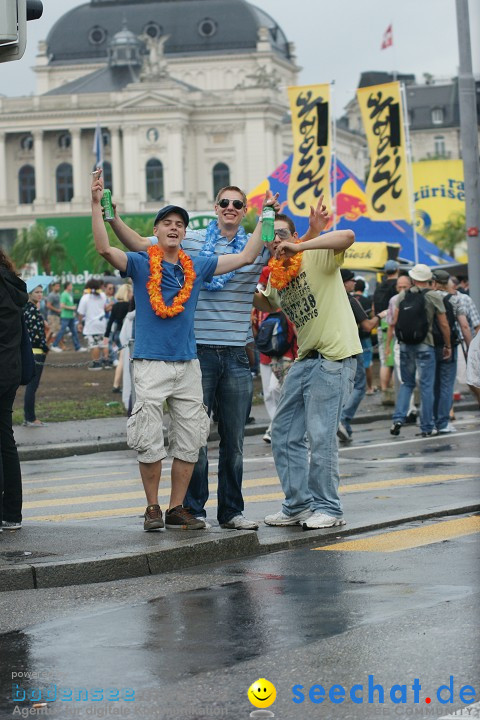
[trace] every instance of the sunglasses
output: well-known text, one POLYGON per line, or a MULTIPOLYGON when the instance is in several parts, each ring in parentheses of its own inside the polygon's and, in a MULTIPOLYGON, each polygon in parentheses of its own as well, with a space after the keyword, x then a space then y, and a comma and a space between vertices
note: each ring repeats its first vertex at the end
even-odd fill
POLYGON ((274 231, 274 237, 277 236, 281 239, 287 239, 289 238, 291 234, 289 230, 285 229, 279 229, 274 231))
POLYGON ((227 208, 231 203, 235 209, 239 210, 245 207, 244 202, 238 199, 236 199, 232 200, 227 198, 222 198, 218 203, 219 207, 223 209, 227 208))

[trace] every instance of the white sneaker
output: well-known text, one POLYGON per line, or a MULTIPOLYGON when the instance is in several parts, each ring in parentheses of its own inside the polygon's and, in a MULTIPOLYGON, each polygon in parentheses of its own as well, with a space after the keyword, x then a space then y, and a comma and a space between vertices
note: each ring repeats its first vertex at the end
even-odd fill
POLYGON ((59 347, 52 345, 51 347, 50 345, 50 350, 56 353, 60 353, 64 351, 59 347))
POLYGON ((346 521, 341 517, 335 517, 319 511, 314 511, 311 515, 303 524, 303 529, 314 529, 331 527, 345 525, 346 521))
POLYGON ((6 529, 12 530, 16 530, 21 528, 23 523, 19 522, 12 522, 4 520, 2 524, 2 527, 6 529))
POLYGON ((262 440, 268 444, 271 444, 271 435, 269 430, 267 430, 263 436, 262 440))
POLYGON ((292 515, 286 515, 282 510, 274 514, 268 515, 264 518, 264 523, 273 526, 290 526, 299 524, 308 518, 312 515, 312 511, 308 509, 292 515))
POLYGON ((226 523, 221 524, 221 528, 227 529, 246 530, 257 530, 259 526, 256 522, 247 520, 243 515, 239 514, 226 523))
POLYGON ((458 432, 454 425, 450 422, 449 422, 446 427, 439 430, 438 432, 441 434, 448 434, 454 433, 458 432))
POLYGON ((205 529, 209 529, 213 526, 207 521, 206 517, 200 516, 196 516, 197 521, 198 520, 202 520, 204 522, 205 528, 205 529))

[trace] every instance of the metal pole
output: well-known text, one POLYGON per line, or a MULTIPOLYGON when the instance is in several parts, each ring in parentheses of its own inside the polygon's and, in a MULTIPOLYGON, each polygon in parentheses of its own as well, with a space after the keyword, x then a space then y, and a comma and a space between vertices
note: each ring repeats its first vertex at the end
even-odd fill
POLYGON ((468 0, 456 0, 456 9, 460 65, 459 70, 459 96, 461 140, 465 190, 467 239, 469 266, 470 295, 479 309, 480 307, 480 244, 479 237, 480 215, 480 180, 478 137, 478 122, 476 106, 476 88, 472 70, 472 61, 470 35, 468 0))
POLYGON ((403 116, 406 151, 407 171, 407 183, 412 226, 413 235, 414 253, 415 264, 419 263, 418 246, 418 242, 416 226, 413 177, 412 166, 411 141, 410 142, 409 123, 405 84, 400 84, 402 103, 402 112, 403 116))

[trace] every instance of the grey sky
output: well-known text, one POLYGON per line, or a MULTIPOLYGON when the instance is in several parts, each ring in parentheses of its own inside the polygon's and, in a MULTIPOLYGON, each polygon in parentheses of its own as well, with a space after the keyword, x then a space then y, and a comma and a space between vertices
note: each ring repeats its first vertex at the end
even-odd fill
MULTIPOLYGON (((342 109, 354 94, 361 71, 378 70, 415 73, 421 82, 424 72, 448 78, 457 74, 458 50, 456 29, 455 0, 326 0, 253 0, 253 4, 263 9, 276 19, 290 41, 295 43, 298 63, 301 67, 300 84, 321 83, 335 80, 334 106, 336 115, 342 114, 342 109), (394 46, 386 50, 380 50, 383 35, 389 23, 393 24, 394 46)), ((44 14, 40 20, 28 23, 28 42, 24 58, 17 62, 0 64, 0 93, 8 96, 32 94, 35 90, 35 75, 31 68, 34 64, 38 41, 45 38, 56 20, 70 9, 82 4, 81 0, 43 0, 44 14)), ((470 0, 470 23, 475 72, 480 75, 480 0, 470 0)))

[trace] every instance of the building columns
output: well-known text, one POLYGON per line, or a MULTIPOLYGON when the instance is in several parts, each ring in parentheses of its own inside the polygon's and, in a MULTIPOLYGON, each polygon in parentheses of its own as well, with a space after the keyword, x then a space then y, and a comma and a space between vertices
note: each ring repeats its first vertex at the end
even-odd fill
POLYGON ((84 188, 82 165, 81 131, 80 128, 71 128, 72 146, 73 181, 73 200, 74 205, 80 205, 86 203, 86 198, 84 188))
POLYGON ((34 142, 34 154, 35 176, 35 196, 35 208, 47 204, 47 198, 45 178, 45 158, 43 138, 44 134, 42 130, 37 130, 33 132, 34 142))
POLYGON ((122 161, 120 134, 120 130, 118 126, 109 127, 110 132, 112 159, 112 177, 113 193, 116 200, 120 200, 123 199, 123 184, 122 161))

